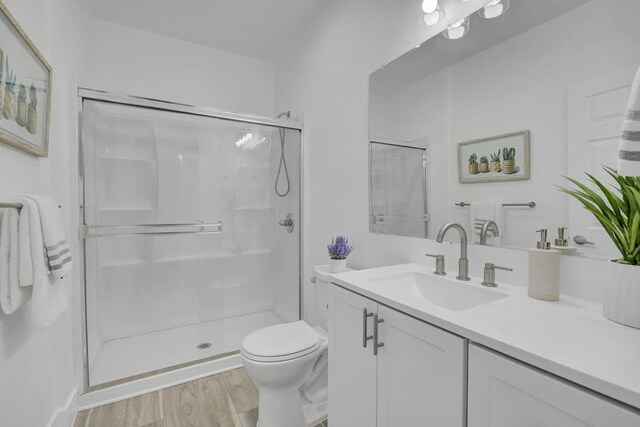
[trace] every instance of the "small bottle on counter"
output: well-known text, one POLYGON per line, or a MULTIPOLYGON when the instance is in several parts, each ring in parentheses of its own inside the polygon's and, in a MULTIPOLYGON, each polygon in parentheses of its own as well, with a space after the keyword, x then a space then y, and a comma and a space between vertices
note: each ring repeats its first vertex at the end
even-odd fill
POLYGON ((566 234, 565 236, 566 227, 558 227, 558 236, 555 240, 555 244, 551 246, 551 249, 557 250, 563 255, 577 255, 577 248, 573 246, 569 246, 569 244, 566 234))
POLYGON ((550 244, 547 240, 547 229, 536 230, 540 235, 540 239, 537 243, 537 248, 529 249, 529 272, 528 295, 533 298, 548 301, 559 301, 560 251, 551 249, 550 244))

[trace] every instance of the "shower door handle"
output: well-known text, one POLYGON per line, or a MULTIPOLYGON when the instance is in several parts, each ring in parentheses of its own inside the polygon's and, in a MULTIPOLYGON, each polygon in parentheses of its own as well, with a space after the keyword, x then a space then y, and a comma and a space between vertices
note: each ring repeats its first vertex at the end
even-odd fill
POLYGON ((212 223, 197 222, 199 223, 171 224, 149 224, 127 225, 83 225, 81 228, 81 237, 85 239, 89 238, 104 237, 126 237, 146 235, 170 235, 193 234, 222 234, 222 222, 212 223))

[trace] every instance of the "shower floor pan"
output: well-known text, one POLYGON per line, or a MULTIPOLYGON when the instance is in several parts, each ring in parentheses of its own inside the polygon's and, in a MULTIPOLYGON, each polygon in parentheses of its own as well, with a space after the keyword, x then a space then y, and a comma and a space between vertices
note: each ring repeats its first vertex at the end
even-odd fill
POLYGON ((239 350, 244 336, 255 330, 284 322, 282 318, 272 311, 263 311, 241 316, 182 327, 114 340, 103 343, 90 367, 89 376, 90 386, 95 386, 136 376, 239 350))

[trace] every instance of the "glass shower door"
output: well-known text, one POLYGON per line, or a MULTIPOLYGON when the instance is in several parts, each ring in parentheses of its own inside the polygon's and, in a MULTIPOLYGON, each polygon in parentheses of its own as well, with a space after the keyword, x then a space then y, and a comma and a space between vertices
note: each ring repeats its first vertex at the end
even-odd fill
MULTIPOLYGON (((85 278, 88 377, 90 386, 100 385, 224 355, 239 350, 242 339, 247 333, 266 326, 300 319, 300 282, 299 278, 300 242, 298 226, 291 234, 277 223, 289 213, 300 218, 300 132, 203 116, 88 100, 83 101, 84 208, 85 278), (278 196, 274 190, 283 149, 290 190, 285 197, 278 196)), ((288 185, 282 172, 278 181, 283 190, 288 185)))

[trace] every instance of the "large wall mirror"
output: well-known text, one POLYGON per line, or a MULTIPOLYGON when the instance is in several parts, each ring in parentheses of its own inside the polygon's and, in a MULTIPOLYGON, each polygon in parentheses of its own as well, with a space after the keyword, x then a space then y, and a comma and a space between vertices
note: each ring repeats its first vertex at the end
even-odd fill
MULTIPOLYGON (((426 149, 425 165, 426 207, 424 228, 388 227, 384 232, 433 238, 442 224, 453 220, 465 226, 471 242, 480 244, 480 227, 490 219, 498 224, 499 232, 490 231, 484 244, 514 248, 535 247, 537 229, 548 228, 552 244, 558 227, 568 227, 569 244, 585 255, 612 259, 616 253, 615 248, 594 218, 556 187, 568 185, 563 175, 584 179, 584 171, 606 180, 602 165, 616 166, 617 147, 632 79, 640 63, 640 27, 636 22, 640 14, 640 0, 511 0, 509 9, 499 17, 487 20, 480 12, 470 15, 464 25, 469 33, 452 31, 452 36, 465 35, 457 39, 436 36, 370 75, 369 141, 402 141, 403 145, 426 149), (593 244, 578 245, 572 240, 578 234, 593 244), (395 232, 410 229, 412 233, 395 232)), ((415 202, 399 196, 394 199, 394 215, 413 214, 408 218, 415 221, 415 202), (405 208, 396 203, 407 200, 405 208)), ((380 170, 371 163, 370 179, 381 181, 380 170)), ((372 202, 370 216, 379 213, 372 202)), ((384 173, 398 175, 399 171, 384 169, 384 173)), ((416 1, 417 17, 420 12, 420 2, 416 1)), ((412 193, 404 188, 403 195, 412 193)))

